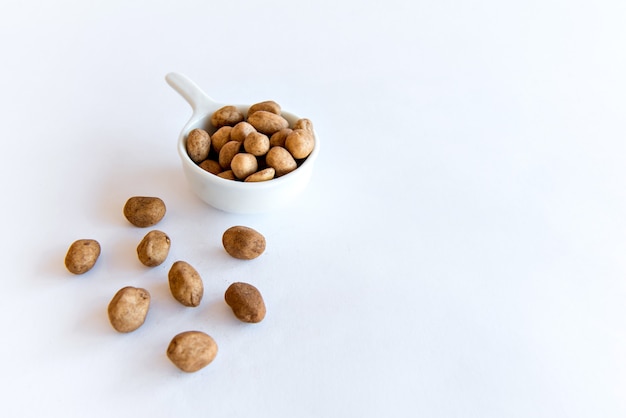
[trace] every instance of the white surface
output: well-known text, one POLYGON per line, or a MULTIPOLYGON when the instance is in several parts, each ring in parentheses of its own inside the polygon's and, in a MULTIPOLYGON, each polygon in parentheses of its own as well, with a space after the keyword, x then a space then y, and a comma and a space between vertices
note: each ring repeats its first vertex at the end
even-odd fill
POLYGON ((106 1, 4 1, 0 18, 0 97, 2 152, 3 287, 1 293, 1 416, 230 416, 287 417, 402 416, 439 417, 626 417, 626 198, 625 3, 621 1, 494 1, 242 2, 106 1), (218 102, 245 103, 272 99, 312 120, 325 145, 309 187, 293 206, 264 216, 228 215, 205 206, 186 186, 176 149, 176 137, 191 113, 189 107, 163 80, 169 71, 185 72, 218 102), (132 228, 120 214, 126 198, 136 194, 161 196, 169 208, 159 227, 172 237, 173 247, 166 264, 153 269, 142 268, 134 249, 147 230, 132 228), (167 345, 176 332, 200 328, 215 337, 220 350, 214 363, 196 374, 182 374, 164 357, 167 345), (145 325, 133 334, 119 335, 109 326, 105 309, 114 292, 126 284, 148 287, 154 300, 145 325), (228 284, 239 279, 257 285, 265 297, 269 313, 262 324, 247 325, 236 322, 221 299, 228 284), (200 308, 179 306, 168 293, 166 272, 175 259, 185 259, 200 270, 207 290, 200 308), (229 258, 220 246, 221 232, 237 223, 261 230, 269 241, 265 255, 249 263, 229 258), (95 269, 82 277, 69 275, 62 263, 71 241, 87 237, 99 239, 104 251, 95 269))

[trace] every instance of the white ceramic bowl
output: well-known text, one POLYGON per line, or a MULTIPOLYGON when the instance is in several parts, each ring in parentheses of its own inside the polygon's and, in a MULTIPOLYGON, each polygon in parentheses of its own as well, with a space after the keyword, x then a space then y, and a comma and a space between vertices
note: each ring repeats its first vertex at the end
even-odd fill
MULTIPOLYGON (((313 151, 297 169, 285 175, 268 181, 249 183, 224 179, 208 172, 201 168, 191 160, 187 153, 185 144, 188 133, 195 128, 201 128, 206 130, 211 134, 215 131, 210 122, 210 118, 213 112, 227 104, 217 103, 208 96, 192 81, 184 75, 177 73, 170 73, 166 75, 166 82, 183 97, 192 106, 192 115, 181 131, 178 140, 178 152, 181 159, 184 172, 193 192, 209 205, 224 211, 236 213, 256 213, 267 212, 283 206, 298 196, 305 188, 310 180, 315 162, 319 153, 319 138, 315 134, 315 145, 313 151)), ((282 115, 291 125, 301 117, 288 112, 283 111, 282 115)), ((236 105, 246 116, 250 105, 236 105)))

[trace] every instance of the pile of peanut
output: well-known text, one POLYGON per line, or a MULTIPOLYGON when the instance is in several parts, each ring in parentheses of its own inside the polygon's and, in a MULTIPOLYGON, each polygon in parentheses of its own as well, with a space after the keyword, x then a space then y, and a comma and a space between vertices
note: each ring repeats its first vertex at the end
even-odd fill
POLYGON ((188 133, 186 141, 186 149, 190 158, 203 169, 222 178, 247 182, 267 181, 286 174, 294 170, 310 155, 315 145, 315 136, 311 121, 305 118, 297 120, 292 127, 282 115, 280 105, 273 101, 264 101, 251 106, 246 115, 233 106, 224 106, 213 113, 210 119, 212 135, 207 129, 195 128, 188 133))
MULTIPOLYGON (((195 372, 210 364, 217 355, 217 344, 213 338, 204 332, 195 330, 181 332, 172 339, 166 351, 167 357, 181 370, 187 372, 195 372)), ((116 331, 126 333, 134 331, 144 324, 150 308, 151 296, 148 290, 131 286, 126 286, 117 291, 108 305, 107 310, 109 321, 116 331)), ((173 263, 168 273, 168 281, 171 294, 176 301, 187 307, 196 307, 200 305, 204 294, 204 285, 200 273, 187 261, 179 260, 173 263)), ((243 322, 258 323, 264 319, 266 312, 264 300, 258 289, 251 284, 240 282, 234 282, 226 290, 224 296, 225 303, 232 309, 234 316, 243 322)), ((249 260, 259 257, 265 250, 266 244, 264 236, 252 228, 241 226, 233 226, 225 231, 222 236, 222 245, 227 253, 236 259, 249 260)), ((135 196, 128 199, 122 213, 133 226, 144 228, 156 225, 164 216, 166 212, 165 204, 160 198, 154 197, 135 196)), ((71 244, 66 254, 65 265, 72 274, 84 274, 94 267, 101 253, 100 243, 93 239, 80 239, 71 244)), ((168 235, 158 230, 150 230, 137 246, 137 257, 142 264, 149 267, 155 267, 166 261, 171 245, 171 241, 168 235)))

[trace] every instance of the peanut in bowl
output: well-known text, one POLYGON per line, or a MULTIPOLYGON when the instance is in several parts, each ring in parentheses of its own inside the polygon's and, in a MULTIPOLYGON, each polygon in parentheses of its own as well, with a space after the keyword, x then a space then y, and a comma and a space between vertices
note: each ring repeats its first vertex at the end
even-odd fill
MULTIPOLYGON (((195 129, 201 129, 213 136, 217 129, 211 122, 212 114, 228 105, 214 101, 208 96, 190 79, 180 73, 169 73, 166 77, 166 82, 189 103, 192 109, 192 115, 181 131, 178 140, 178 152, 181 159, 184 173, 193 192, 205 202, 218 209, 234 213, 259 213, 268 212, 284 206, 300 195, 309 183, 319 151, 319 139, 311 129, 314 140, 313 148, 308 157, 298 160, 297 168, 269 180, 252 182, 235 180, 221 177, 204 169, 190 157, 187 147, 188 134, 195 129)), ((280 114, 292 128, 301 118, 295 114, 281 110, 280 114)), ((233 105, 247 119, 250 105, 233 105)))

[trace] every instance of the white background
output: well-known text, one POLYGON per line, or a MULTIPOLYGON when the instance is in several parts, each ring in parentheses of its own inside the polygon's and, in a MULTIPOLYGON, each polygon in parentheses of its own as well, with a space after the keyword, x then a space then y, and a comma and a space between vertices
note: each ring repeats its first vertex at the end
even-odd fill
POLYGON ((48 417, 123 416, 290 417, 403 416, 426 417, 626 417, 626 80, 626 3, 622 1, 494 0, 278 1, 4 1, 0 15, 0 116, 2 204, 2 287, 0 291, 0 406, 2 417, 48 417), (252 103, 272 98, 290 111, 311 119, 323 146, 311 184, 301 198, 282 210, 264 215, 243 216, 218 212, 197 199, 187 187, 176 151, 176 138, 192 110, 164 81, 166 72, 184 72, 220 103, 252 103), (121 215, 126 199, 134 195, 160 196, 169 208, 158 228, 170 234, 173 244, 167 263, 150 270, 139 263, 134 249, 147 230, 132 227, 121 215), (200 329, 215 337, 220 350, 214 363, 193 375, 178 371, 164 354, 175 333, 200 329), (145 286, 154 297, 145 325, 132 334, 117 334, 108 323, 106 307, 115 292, 124 285, 145 286), (266 319, 256 326, 238 322, 223 301, 223 291, 232 281, 249 281, 262 291, 269 309, 266 319), (198 268, 205 282, 205 296, 199 308, 184 308, 169 295, 167 270, 179 258, 198 268), (261 258, 246 262, 230 258, 221 247, 221 232, 239 223, 264 233, 268 246, 261 258), (62 263, 69 244, 80 238, 98 239, 103 253, 95 268, 81 277, 69 274, 62 263))

